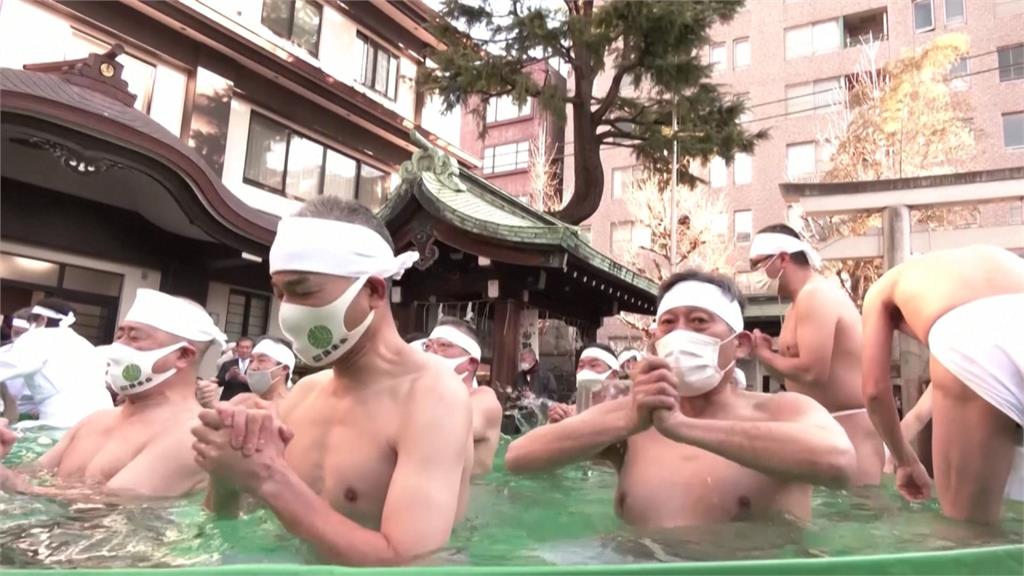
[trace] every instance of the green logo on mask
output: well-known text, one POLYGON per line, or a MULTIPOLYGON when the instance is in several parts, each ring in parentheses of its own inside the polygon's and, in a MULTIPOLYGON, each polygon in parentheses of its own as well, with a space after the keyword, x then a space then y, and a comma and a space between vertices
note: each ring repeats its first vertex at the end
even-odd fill
POLYGON ((142 375, 142 371, 140 365, 134 364, 129 364, 124 367, 121 374, 123 379, 128 382, 134 382, 140 379, 142 375))
POLYGON ((321 325, 316 325, 309 329, 307 336, 308 343, 315 348, 322 350, 330 347, 333 341, 333 334, 331 330, 325 326, 321 325))

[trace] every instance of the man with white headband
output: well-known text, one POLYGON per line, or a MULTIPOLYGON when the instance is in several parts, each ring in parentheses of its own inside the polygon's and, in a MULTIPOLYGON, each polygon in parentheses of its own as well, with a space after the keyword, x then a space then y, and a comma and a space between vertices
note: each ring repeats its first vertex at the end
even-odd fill
POLYGON ((302 379, 280 403, 274 406, 246 394, 200 414, 201 425, 194 428, 196 461, 212 475, 208 506, 221 515, 234 513, 241 493, 248 493, 268 506, 290 533, 309 543, 324 561, 349 565, 400 565, 445 546, 466 502, 473 458, 472 425, 469 391, 456 375, 434 357, 411 348, 398 334, 390 307, 389 285, 417 260, 416 252, 395 255, 389 232, 367 207, 331 195, 310 200, 295 216, 282 219, 268 259, 275 294, 280 300, 280 325, 298 357, 306 363, 326 369, 302 379))
POLYGON ((473 430, 474 454, 473 475, 482 475, 490 472, 498 445, 503 412, 500 402, 491 386, 479 386, 476 377, 482 354, 475 328, 468 322, 456 318, 442 317, 426 341, 425 351, 441 358, 446 366, 460 376, 469 390, 473 416, 473 430))
MULTIPOLYGON (((252 349, 245 374, 248 390, 267 402, 276 403, 283 399, 288 393, 288 386, 297 360, 289 345, 274 338, 264 337, 252 349)), ((198 385, 197 397, 203 408, 212 408, 222 397, 223 388, 215 382, 202 379, 198 385)))
POLYGON ((0 382, 20 378, 39 411, 39 419, 19 422, 18 427, 45 426, 60 428, 70 428, 92 413, 112 406, 111 399, 104 386, 105 361, 93 345, 71 328, 75 321, 74 309, 71 305, 57 298, 44 298, 31 308, 28 320, 30 328, 15 341, 9 350, 0 357, 0 382))
POLYGON ((632 348, 626 348, 617 356, 617 360, 620 366, 619 372, 624 377, 628 378, 629 373, 638 361, 644 356, 640 351, 632 348))
POLYGON ((855 304, 842 288, 816 271, 820 266, 820 256, 786 224, 775 224, 762 229, 753 238, 750 251, 751 270, 763 270, 769 280, 778 280, 779 296, 791 300, 793 304, 786 313, 779 338, 778 353, 772 349, 772 338, 755 329, 752 355, 770 370, 784 379, 786 390, 809 395, 830 411, 851 438, 858 455, 858 472, 854 480, 855 485, 876 485, 880 482, 884 458, 883 444, 866 411, 861 391, 861 318, 855 304))
POLYGON ((742 297, 730 279, 705 272, 688 271, 672 275, 660 288, 655 345, 633 370, 631 396, 607 401, 555 425, 535 429, 537 440, 529 446, 512 444, 505 459, 510 470, 521 472, 542 471, 583 459, 602 457, 617 467, 619 478, 615 510, 627 523, 641 527, 660 528, 717 523, 755 518, 787 516, 810 519, 811 484, 846 485, 855 467, 855 452, 844 432, 820 405, 804 395, 784 393, 770 395, 739 390, 733 383, 735 360, 749 351, 750 335, 743 331, 742 297))
MULTIPOLYGON (((35 469, 55 472, 58 480, 100 487, 109 492, 156 497, 177 497, 194 490, 205 481, 206 476, 193 460, 190 431, 200 409, 193 395, 198 369, 203 357, 212 346, 217 354, 224 341, 224 336, 201 306, 189 300, 149 289, 139 289, 132 305, 116 332, 114 343, 98 349, 106 356, 106 379, 110 388, 126 400, 120 406, 94 413, 64 435, 56 446, 30 466, 35 469)), ((31 486, 25 478, 3 470, 6 487, 32 493, 51 493, 48 489, 31 486)))
MULTIPOLYGON (((604 390, 595 385, 601 381, 609 381, 617 379, 620 368, 620 364, 611 347, 605 344, 594 342, 584 346, 580 352, 577 361, 576 376, 577 391, 581 386, 588 385, 594 387, 595 391, 590 401, 594 404, 602 402, 604 390)), ((575 415, 577 411, 577 406, 554 401, 548 408, 548 423, 553 424, 575 415)))
POLYGON ((932 453, 937 495, 944 516, 976 523, 999 524, 1005 490, 1012 473, 1020 426, 1024 423, 1024 342, 1019 333, 1024 320, 1024 259, 1003 248, 978 245, 928 253, 895 266, 873 284, 866 295, 863 308, 864 343, 862 373, 862 389, 870 416, 892 454, 898 490, 909 500, 925 500, 931 496, 931 479, 902 431, 895 404, 890 373, 892 338, 897 330, 928 346, 932 417, 932 453))

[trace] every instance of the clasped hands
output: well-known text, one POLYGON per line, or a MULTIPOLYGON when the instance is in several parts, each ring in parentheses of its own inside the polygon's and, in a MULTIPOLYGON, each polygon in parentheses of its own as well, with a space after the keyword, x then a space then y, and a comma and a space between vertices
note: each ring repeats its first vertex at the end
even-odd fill
POLYGON ((630 375, 632 381, 631 396, 636 419, 633 433, 643 432, 652 426, 664 435, 672 427, 688 418, 679 410, 678 380, 668 362, 660 357, 649 356, 636 364, 630 375))
POLYGON ((271 476, 284 462, 284 450, 295 434, 282 423, 273 405, 252 394, 241 394, 226 402, 216 402, 212 408, 202 410, 199 414, 199 422, 192 428, 194 459, 199 466, 210 474, 215 482, 233 484, 243 491, 257 494, 271 476))

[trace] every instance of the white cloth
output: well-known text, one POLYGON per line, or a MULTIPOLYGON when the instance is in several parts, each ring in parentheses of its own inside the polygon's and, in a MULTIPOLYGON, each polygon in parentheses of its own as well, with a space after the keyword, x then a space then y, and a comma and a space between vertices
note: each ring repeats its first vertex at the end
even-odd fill
POLYGON ((428 339, 444 339, 461 348, 466 351, 469 356, 479 361, 482 356, 482 350, 478 343, 472 338, 454 327, 445 325, 435 326, 428 339))
POLYGON ((814 269, 821 269, 822 260, 817 251, 808 243, 800 239, 785 234, 765 232, 756 234, 752 240, 749 255, 750 259, 766 256, 775 256, 781 253, 791 254, 803 251, 807 256, 809 262, 814 269))
POLYGON ((602 349, 594 347, 583 349, 579 359, 592 358, 602 361, 609 366, 610 370, 617 371, 621 368, 617 358, 608 352, 602 349))
POLYGON ((30 312, 31 315, 39 315, 51 319, 59 320, 59 327, 69 327, 75 323, 76 317, 72 311, 65 315, 52 309, 38 305, 34 305, 30 312))
POLYGON ((31 326, 29 322, 25 319, 21 318, 13 318, 12 321, 12 328, 19 328, 24 330, 28 330, 31 326))
POLYGON ((949 311, 933 323, 928 336, 929 351, 943 366, 981 397, 1019 424, 1024 424, 1024 349, 1019 332, 1024 323, 1024 294, 1007 294, 974 300, 949 311))
POLYGON ((640 360, 643 358, 643 354, 637 350, 628 349, 623 351, 618 355, 617 360, 620 366, 631 360, 640 360))
POLYGON ((188 340, 202 342, 215 341, 219 346, 218 351, 226 345, 226 337, 203 308, 184 299, 155 290, 143 288, 137 290, 134 302, 124 320, 148 325, 163 331, 188 340))
POLYGON ((708 283, 695 280, 688 280, 675 284, 662 298, 657 309, 657 319, 670 310, 680 307, 695 307, 702 308, 718 316, 736 332, 741 332, 744 328, 743 314, 738 301, 730 297, 717 286, 708 283))
POLYGON ((39 424, 60 428, 69 428, 96 411, 113 406, 105 385, 106 361, 93 345, 69 328, 38 328, 25 333, 13 344, 9 352, 0 356, 0 381, 21 377, 39 408, 39 421, 28 421, 25 425, 39 424))
MULTIPOLYGON (((288 367, 290 376, 293 372, 296 361, 295 355, 290 348, 280 343, 270 339, 264 339, 257 344, 252 351, 252 354, 264 354, 272 358, 278 362, 288 367)), ((243 372, 246 368, 242 368, 243 372)))
POLYGON ((351 223, 315 218, 293 216, 280 220, 275 238, 269 254, 269 273, 284 271, 319 273, 352 278, 367 276, 399 279, 405 271, 419 259, 419 255, 415 250, 396 256, 384 238, 369 228, 351 223))

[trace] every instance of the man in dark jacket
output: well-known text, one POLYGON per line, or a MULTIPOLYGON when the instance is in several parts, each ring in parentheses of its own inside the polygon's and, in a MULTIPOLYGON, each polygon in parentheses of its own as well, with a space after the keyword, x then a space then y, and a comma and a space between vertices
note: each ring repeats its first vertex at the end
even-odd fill
POLYGON ((522 394, 528 389, 535 397, 557 400, 558 392, 557 384, 552 374, 541 368, 536 352, 530 347, 521 351, 520 356, 520 370, 516 376, 516 391, 522 394))

